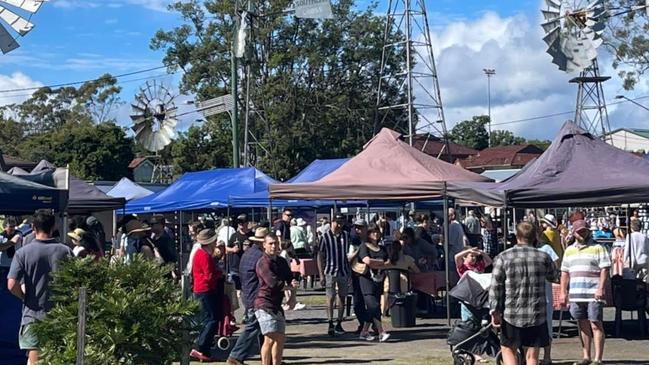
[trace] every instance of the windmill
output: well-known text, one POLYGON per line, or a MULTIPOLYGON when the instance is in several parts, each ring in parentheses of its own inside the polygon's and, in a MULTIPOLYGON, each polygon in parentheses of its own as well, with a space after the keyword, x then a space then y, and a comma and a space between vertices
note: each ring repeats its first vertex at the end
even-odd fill
POLYGON ((132 111, 131 118, 134 124, 131 128, 134 132, 136 142, 148 151, 155 153, 155 156, 149 156, 154 162, 154 166, 152 174, 151 181, 157 183, 166 182, 170 181, 172 174, 171 167, 162 163, 158 153, 171 143, 175 135, 175 129, 177 122, 176 116, 177 108, 174 102, 175 96, 162 84, 155 81, 151 82, 147 81, 145 85, 141 87, 132 104, 131 103, 132 111))
POLYGON ((31 16, 39 10, 45 0, 0 0, 0 18, 2 21, 2 26, 0 26, 0 49, 4 55, 20 47, 13 33, 19 36, 24 36, 32 30, 34 26, 30 21, 31 16), (17 11, 23 13, 28 18, 26 18, 15 12, 17 11))
POLYGON ((601 75, 597 60, 598 54, 597 49, 603 43, 602 35, 606 27, 605 21, 612 17, 625 14, 632 11, 646 10, 649 4, 649 0, 643 5, 617 9, 609 8, 604 0, 545 0, 545 8, 541 10, 544 20, 541 25, 545 33, 543 39, 548 46, 547 53, 552 56, 552 61, 559 69, 568 73, 579 73, 579 76, 573 78, 569 81, 578 85, 575 116, 574 121, 580 126, 594 135, 607 136, 611 131, 603 89, 603 83, 611 78, 601 75))

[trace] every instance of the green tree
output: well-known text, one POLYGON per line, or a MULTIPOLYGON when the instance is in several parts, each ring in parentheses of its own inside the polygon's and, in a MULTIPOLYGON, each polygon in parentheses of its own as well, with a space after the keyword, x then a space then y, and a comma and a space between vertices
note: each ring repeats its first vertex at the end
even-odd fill
POLYGON ((466 120, 459 123, 453 127, 449 134, 450 139, 455 143, 460 144, 475 149, 480 150, 488 147, 489 143, 489 138, 488 133, 485 127, 488 123, 489 119, 488 116, 475 116, 470 120, 466 120))
POLYGON ((71 258, 62 262, 50 285, 53 308, 45 319, 34 325, 41 350, 40 363, 48 365, 63 365, 74 364, 76 360, 76 340, 79 288, 87 287, 85 362, 90 365, 109 364, 170 364, 179 359, 183 345, 189 345, 187 333, 191 328, 187 319, 197 312, 197 303, 182 301, 180 287, 166 276, 170 269, 137 255, 130 263, 113 263, 106 259, 95 261, 93 257, 83 259, 71 258))
POLYGON ((19 156, 19 147, 24 138, 24 126, 20 123, 10 118, 5 118, 3 115, 2 110, 0 110, 0 150, 3 153, 15 156, 19 156))
POLYGON ((544 150, 545 150, 550 146, 552 142, 549 140, 545 140, 534 139, 530 140, 526 140, 528 141, 525 143, 529 144, 534 145, 544 150))
MULTIPOLYGON (((245 59, 241 60, 242 77, 241 86, 249 84, 251 147, 254 165, 280 179, 289 177, 316 158, 342 157, 357 153, 371 136, 382 126, 405 130, 407 125, 403 110, 375 120, 374 114, 385 23, 385 18, 374 13, 376 6, 372 5, 364 10, 357 10, 352 0, 341 0, 333 6, 335 19, 318 21, 279 15, 290 4, 289 0, 256 3, 253 13, 270 15, 252 17, 253 27, 245 59)), ((152 49, 165 51, 164 63, 171 70, 182 69, 181 90, 194 93, 202 100, 230 93, 230 52, 232 41, 234 2, 221 0, 175 2, 169 8, 181 16, 183 24, 171 30, 160 30, 151 41, 152 49)), ((222 141, 229 140, 228 115, 208 118, 209 129, 223 135, 222 141)), ((386 78, 382 81, 388 89, 384 97, 395 104, 405 99, 395 80, 386 78)), ((392 74, 403 72, 402 62, 406 53, 392 48, 391 62, 385 67, 392 74)), ((238 97, 240 110, 245 111, 244 92, 238 97)), ((393 39, 402 39, 402 35, 394 34, 393 39)), ((245 115, 243 111, 240 115, 242 126, 245 115)), ((229 142, 222 147, 230 148, 229 142)))
POLYGON ((35 161, 46 159, 58 166, 70 165, 71 173, 75 176, 88 180, 118 180, 122 177, 129 175, 128 164, 134 157, 132 139, 127 137, 124 129, 110 122, 95 124, 87 121, 65 123, 56 130, 27 137, 20 147, 20 155, 27 159, 35 161))
POLYGON ((526 139, 522 137, 515 136, 511 131, 505 130, 493 130, 490 137, 491 141, 491 146, 497 146, 520 145, 526 143, 526 139))
POLYGON ((618 74, 623 80, 623 87, 627 90, 633 89, 641 76, 649 69, 649 22, 646 15, 646 9, 642 8, 632 11, 625 12, 623 11, 636 7, 646 5, 645 0, 612 0, 607 2, 607 6, 614 13, 622 13, 622 15, 610 18, 608 22, 607 30, 604 34, 605 44, 614 56, 613 67, 619 70, 618 74))
POLYGON ((231 154, 229 146, 229 141, 227 132, 229 129, 229 124, 222 127, 220 131, 211 130, 208 125, 196 126, 190 127, 186 132, 180 133, 176 139, 170 146, 170 159, 173 165, 175 174, 180 174, 184 172, 198 171, 209 169, 215 166, 228 166, 231 154))

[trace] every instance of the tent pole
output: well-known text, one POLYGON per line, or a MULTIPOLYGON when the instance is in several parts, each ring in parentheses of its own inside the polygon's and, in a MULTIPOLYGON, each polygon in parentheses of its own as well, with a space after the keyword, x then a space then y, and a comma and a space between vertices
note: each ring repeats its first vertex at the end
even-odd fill
POLYGON ((508 217, 508 207, 506 204, 503 209, 503 251, 505 250, 507 246, 508 228, 508 221, 507 223, 508 217))
POLYGON ((269 203, 267 213, 267 218, 270 226, 272 226, 272 199, 269 199, 269 203))
POLYGON ((451 324, 450 309, 450 298, 449 294, 450 288, 449 257, 448 258, 449 250, 449 231, 448 198, 446 188, 446 181, 444 184, 443 200, 444 206, 444 256, 446 261, 445 266, 446 293, 446 307, 447 323, 450 327, 451 324))

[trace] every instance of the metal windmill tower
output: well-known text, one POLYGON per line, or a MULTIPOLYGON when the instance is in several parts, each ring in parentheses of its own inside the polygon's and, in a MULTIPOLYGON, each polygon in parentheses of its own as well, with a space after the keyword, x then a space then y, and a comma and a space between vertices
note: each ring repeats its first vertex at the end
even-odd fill
POLYGON ((408 142, 413 145, 413 136, 419 131, 426 131, 445 142, 445 154, 449 153, 446 125, 440 92, 437 70, 434 57, 430 33, 427 12, 424 0, 389 0, 387 19, 384 35, 384 42, 380 70, 380 77, 377 96, 377 111, 375 123, 376 129, 383 124, 390 114, 405 111, 408 123, 408 142), (398 93, 406 92, 406 100, 397 102, 387 99, 388 85, 394 82, 398 85, 398 93), (405 53, 405 65, 402 59, 393 59, 405 53), (403 68, 393 69, 393 64, 401 64, 403 68))

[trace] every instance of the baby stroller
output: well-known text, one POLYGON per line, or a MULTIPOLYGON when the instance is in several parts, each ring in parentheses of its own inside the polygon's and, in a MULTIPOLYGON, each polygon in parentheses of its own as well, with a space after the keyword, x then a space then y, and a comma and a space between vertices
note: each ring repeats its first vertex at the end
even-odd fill
MULTIPOLYGON (((447 341, 451 348, 454 365, 474 365, 476 360, 474 354, 486 354, 490 356, 495 356, 497 365, 503 364, 500 352, 500 342, 498 336, 492 327, 489 314, 488 301, 488 295, 491 278, 491 274, 480 274, 469 271, 462 277, 454 288, 449 291, 449 295, 457 299, 464 304, 473 316, 473 320, 463 321, 457 321, 450 330, 447 341)), ((519 362, 521 364, 521 358, 519 354, 519 362)))

